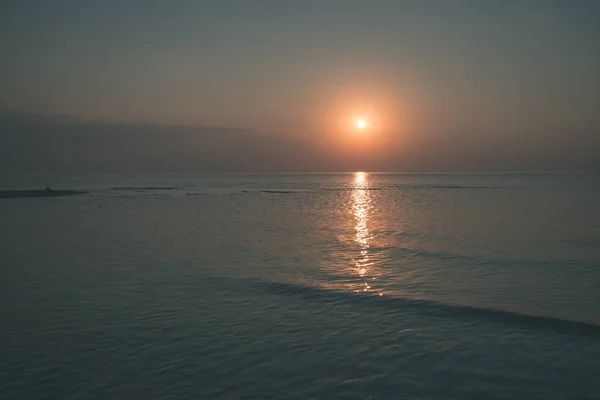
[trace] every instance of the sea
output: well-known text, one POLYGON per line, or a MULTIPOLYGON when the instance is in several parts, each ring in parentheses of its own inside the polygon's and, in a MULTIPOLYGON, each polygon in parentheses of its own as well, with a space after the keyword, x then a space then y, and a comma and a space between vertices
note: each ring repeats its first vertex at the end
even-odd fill
POLYGON ((0 398, 7 399, 458 399, 600 399, 600 173, 386 174, 361 172, 337 174, 186 174, 104 175, 0 174, 0 189, 79 189, 86 194, 60 197, 0 198, 0 398))

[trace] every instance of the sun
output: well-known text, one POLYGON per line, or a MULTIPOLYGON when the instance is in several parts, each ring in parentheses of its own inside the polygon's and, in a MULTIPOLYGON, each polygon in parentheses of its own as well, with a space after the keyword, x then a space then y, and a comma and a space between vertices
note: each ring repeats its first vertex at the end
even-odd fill
POLYGON ((367 120, 363 119, 359 119, 355 121, 355 125, 357 128, 362 130, 367 128, 368 124, 367 120))

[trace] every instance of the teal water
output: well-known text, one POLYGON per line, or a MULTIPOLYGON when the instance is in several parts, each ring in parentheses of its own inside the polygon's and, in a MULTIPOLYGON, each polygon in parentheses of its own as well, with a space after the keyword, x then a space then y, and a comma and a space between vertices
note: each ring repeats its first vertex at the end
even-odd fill
POLYGON ((0 307, 0 393, 8 399, 398 399, 596 399, 600 390, 600 185, 600 174, 371 174, 297 175, 0 175, 0 190, 46 188, 84 190, 87 194, 57 198, 0 199, 0 276, 2 299, 0 307))

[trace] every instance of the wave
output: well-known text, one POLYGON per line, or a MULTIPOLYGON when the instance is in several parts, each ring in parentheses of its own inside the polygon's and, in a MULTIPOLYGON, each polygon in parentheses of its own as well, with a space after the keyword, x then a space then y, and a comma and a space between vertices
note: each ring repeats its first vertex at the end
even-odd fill
MULTIPOLYGON (((245 193, 255 193, 259 192, 266 193, 283 193, 287 194, 294 193, 302 193, 311 192, 316 190, 325 191, 339 191, 343 192, 359 190, 378 191, 389 191, 407 189, 499 189, 499 187, 483 186, 463 186, 441 185, 393 185, 389 186, 375 186, 362 188, 348 187, 330 187, 320 188, 300 186, 299 187, 281 186, 271 186, 253 187, 249 190, 245 188, 238 192, 245 193)), ((162 186, 128 186, 112 187, 111 190, 144 191, 156 191, 179 190, 197 186, 189 185, 184 187, 162 186)), ((215 186, 222 188, 233 188, 229 186, 215 186)))
POLYGON ((298 193, 293 191, 292 191, 274 190, 261 190, 262 193, 268 193, 279 194, 283 194, 298 193))
POLYGON ((600 268, 600 263, 593 260, 563 259, 536 259, 528 258, 524 259, 516 258, 496 258, 481 256, 460 254, 451 252, 423 249, 416 247, 374 246, 370 246, 370 250, 374 253, 381 252, 388 252, 390 258, 395 259, 404 259, 407 257, 452 263, 462 266, 466 264, 473 265, 491 267, 552 267, 587 268, 600 268))
POLYGON ((376 187, 366 187, 362 188, 348 187, 339 187, 335 188, 322 188, 319 190, 324 191, 341 191, 343 192, 360 190, 361 191, 370 191, 387 190, 391 190, 390 188, 376 187))
POLYGON ((87 192, 80 191, 76 190, 51 190, 45 189, 47 190, 0 190, 0 198, 4 199, 9 198, 24 198, 47 197, 59 197, 77 195, 86 194, 87 192))
POLYGON ((409 185, 401 184, 399 185, 395 185, 380 187, 363 187, 365 188, 347 187, 323 188, 320 190, 327 191, 343 191, 366 190, 374 191, 375 190, 388 190, 386 191, 409 189, 425 190, 446 189, 456 189, 483 190, 502 189, 498 186, 471 186, 449 185, 409 185))
POLYGON ((451 185, 400 185, 395 187, 403 188, 424 189, 499 189, 502 187, 496 186, 473 186, 451 185))
POLYGON ((431 317, 440 318, 480 319, 494 323, 518 325, 564 333, 591 336, 600 339, 600 325, 591 323, 544 316, 533 315, 504 310, 447 303, 431 300, 391 296, 382 296, 365 293, 335 290, 314 286, 292 283, 275 282, 257 279, 249 279, 250 286, 268 293, 285 296, 296 296, 311 300, 328 301, 333 301, 337 303, 349 303, 370 306, 397 309, 431 317))
POLYGON ((131 190, 144 191, 165 190, 174 190, 179 189, 176 187, 114 187, 111 189, 116 190, 131 190))
POLYGON ((281 194, 296 194, 307 193, 307 191, 305 190, 278 190, 257 189, 253 190, 240 190, 239 193, 252 193, 256 194, 260 193, 281 194))
POLYGON ((591 241, 587 241, 567 240, 560 240, 564 243, 572 244, 577 245, 589 247, 600 248, 600 242, 591 241))

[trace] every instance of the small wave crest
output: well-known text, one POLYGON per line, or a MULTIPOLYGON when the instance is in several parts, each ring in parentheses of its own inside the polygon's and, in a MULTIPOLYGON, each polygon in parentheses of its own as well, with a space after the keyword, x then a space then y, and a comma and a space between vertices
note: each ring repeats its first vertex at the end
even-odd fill
POLYGON ((116 190, 123 190, 144 191, 149 191, 168 190, 175 190, 179 188, 175 187, 114 187, 111 189, 116 190))
POLYGON ((500 187, 492 186, 474 186, 452 185, 423 185, 401 184, 396 185, 384 186, 381 187, 377 186, 356 188, 354 187, 336 187, 322 188, 321 191, 351 191, 360 190, 377 191, 382 190, 386 191, 403 190, 452 190, 456 189, 481 190, 485 190, 500 189, 500 187))
POLYGON ((332 301, 336 303, 348 303, 402 310, 417 314, 438 318, 484 319, 489 322, 527 326, 527 327, 596 337, 600 339, 600 325, 590 323, 543 316, 539 316, 498 309, 462 305, 447 303, 431 300, 391 296, 382 296, 365 293, 350 292, 328 289, 321 287, 293 283, 275 282, 256 279, 250 279, 250 286, 273 294, 285 296, 295 296, 318 301, 332 301))

